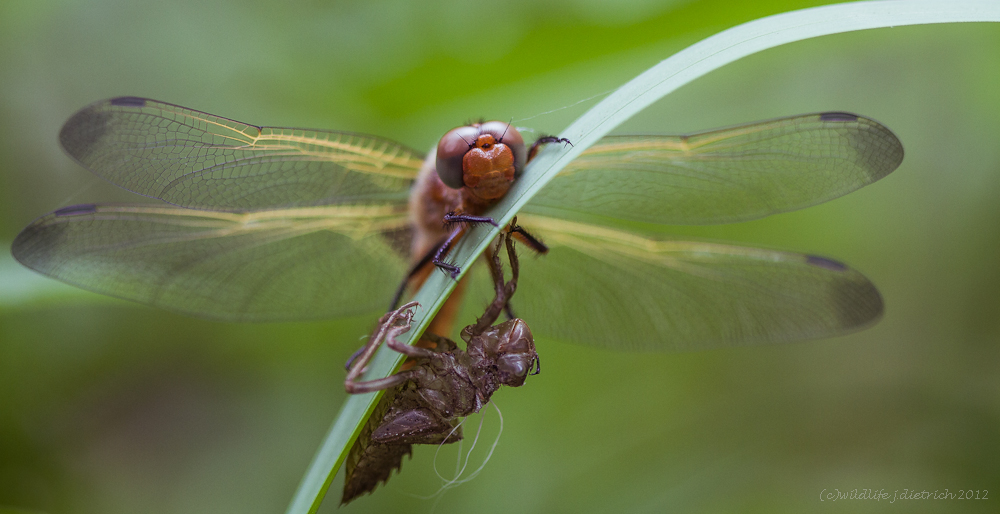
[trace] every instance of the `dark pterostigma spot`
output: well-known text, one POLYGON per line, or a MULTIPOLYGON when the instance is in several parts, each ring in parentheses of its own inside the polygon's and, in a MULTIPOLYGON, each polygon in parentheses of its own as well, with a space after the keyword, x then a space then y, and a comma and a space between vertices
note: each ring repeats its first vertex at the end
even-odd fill
POLYGON ((124 97, 120 97, 114 98, 110 100, 110 104, 113 106, 140 107, 145 107, 147 100, 139 97, 126 96, 124 97))
POLYGON ((83 215, 95 213, 97 209, 97 204, 79 204, 58 209, 52 213, 57 217, 83 215))
POLYGON ((98 148, 98 142, 105 134, 113 117, 112 113, 101 111, 99 106, 89 106, 76 113, 67 120, 60 131, 59 140, 64 149, 75 159, 85 165, 91 152, 98 148))
POLYGON ((875 286, 866 279, 838 282, 831 292, 840 325, 846 329, 854 329, 863 327, 870 324, 881 317, 884 311, 883 299, 875 286))
POLYGON ((847 271, 847 266, 837 261, 823 257, 814 255, 807 255, 807 262, 808 264, 839 272, 847 271))
POLYGON ((65 256, 61 250, 65 248, 69 223, 51 223, 51 215, 46 215, 29 225, 16 236, 11 246, 11 252, 15 259, 30 268, 43 273, 52 275, 54 266, 58 263, 65 261, 65 256))
POLYGON ((845 112, 828 112, 820 114, 820 121, 848 122, 853 122, 858 120, 858 116, 854 114, 845 112))

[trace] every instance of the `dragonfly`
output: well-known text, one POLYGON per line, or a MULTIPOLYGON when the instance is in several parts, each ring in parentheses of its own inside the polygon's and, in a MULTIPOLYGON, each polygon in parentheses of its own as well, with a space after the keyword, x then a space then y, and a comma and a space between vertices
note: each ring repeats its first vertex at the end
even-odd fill
MULTIPOLYGON (((389 139, 347 132, 257 126, 150 99, 123 96, 89 105, 69 118, 58 137, 69 155, 101 178, 159 203, 73 205, 35 219, 16 237, 11 251, 17 260, 36 271, 89 290, 195 316, 220 320, 253 322, 315 320, 381 312, 421 256, 414 253, 415 229, 408 204, 421 174, 437 168, 436 150, 428 156, 389 139)), ((835 260, 810 254, 666 237, 654 229, 660 225, 735 223, 798 209, 834 199, 882 178, 900 166, 903 146, 888 128, 866 117, 839 111, 782 118, 687 135, 607 136, 585 150, 518 212, 519 223, 548 248, 546 256, 524 261, 516 314, 531 321, 535 337, 616 349, 678 351, 783 342, 833 336, 865 327, 879 318, 884 306, 878 290, 863 274, 835 260)))

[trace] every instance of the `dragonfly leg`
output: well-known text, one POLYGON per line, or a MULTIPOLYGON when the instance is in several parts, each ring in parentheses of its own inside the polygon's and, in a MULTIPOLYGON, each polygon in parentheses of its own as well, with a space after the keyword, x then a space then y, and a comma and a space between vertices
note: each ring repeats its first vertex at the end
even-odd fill
POLYGON ((450 233, 448 237, 437 249, 432 260, 434 265, 446 272, 448 272, 452 279, 456 279, 462 270, 457 266, 444 262, 443 259, 454 245, 457 240, 464 234, 465 230, 464 226, 458 226, 450 233))
MULTIPOLYGON (((501 311, 507 310, 508 315, 513 315, 512 310, 508 310, 509 302, 515 291, 519 272, 519 263, 511 236, 512 230, 508 229, 500 234, 489 261, 489 266, 495 285, 495 298, 472 328, 472 334, 481 334, 495 322, 501 311), (512 276, 511 280, 505 283, 500 254, 500 247, 505 245, 511 266, 512 276)), ((516 227, 516 217, 511 225, 516 227)))
POLYGON ((354 362, 361 354, 365 349, 368 345, 363 345, 351 355, 345 364, 345 370, 350 371, 351 368, 354 362))
POLYGON ((505 286, 502 265, 499 252, 501 246, 508 236, 507 233, 502 232, 499 236, 496 244, 490 253, 488 261, 489 269, 495 285, 495 297, 492 303, 487 307, 482 316, 478 318, 476 323, 472 328, 471 332, 475 335, 480 334, 487 329, 494 323, 506 304, 508 297, 505 293, 505 286))
POLYGON ((537 253, 545 255, 549 249, 544 243, 528 232, 522 227, 512 224, 510 229, 513 236, 537 253))
POLYGON ((416 359, 420 358, 429 359, 436 357, 438 353, 430 349, 409 345, 401 342, 394 338, 389 338, 386 343, 389 348, 410 358, 416 359))
POLYGON ((382 390, 398 386, 414 378, 418 373, 417 369, 398 372, 388 377, 367 381, 345 381, 345 389, 350 394, 360 394, 382 390))
MULTIPOLYGON (((406 276, 401 282, 396 291, 390 304, 389 311, 395 310, 402 298, 411 279, 430 262, 434 261, 435 265, 442 267, 438 262, 443 247, 449 243, 450 236, 426 253, 418 262, 411 267, 406 276)), ((514 237, 539 254, 545 254, 549 251, 546 245, 522 227, 512 223, 509 230, 514 237)), ((505 309, 508 319, 517 318, 508 302, 505 309)), ((350 364, 363 349, 363 348, 354 353, 345 366, 345 369, 350 369, 350 364)), ((451 272, 453 268, 459 268, 447 264, 445 271, 451 272)))
POLYGON ((432 248, 414 265, 410 269, 407 274, 398 287, 388 310, 391 311, 396 309, 403 296, 410 281, 435 257, 441 245, 445 243, 446 239, 432 248))
MULTIPOLYGON (((505 296, 508 301, 514 294, 516 290, 519 273, 519 261, 516 252, 512 235, 516 231, 512 228, 505 241, 505 244, 511 268, 511 280, 506 283, 505 288, 505 296)), ((516 224, 516 215, 512 220, 511 225, 515 228, 519 228, 516 224)))
MULTIPOLYGON (((507 302, 504 306, 503 310, 506 315, 507 319, 514 319, 517 317, 514 312, 510 299, 509 298, 507 302)), ((487 247, 486 254, 487 262, 492 262, 493 258, 494 252, 493 248, 487 247)), ((493 270, 491 266, 491 276, 493 272, 493 270)))
POLYGON ((569 139, 564 138, 560 138, 556 136, 541 136, 533 143, 528 152, 526 162, 530 162, 536 155, 542 145, 552 143, 564 143, 573 146, 569 139))
POLYGON ((345 369, 350 372, 355 362, 362 354, 367 352, 366 356, 363 362, 359 367, 363 369, 370 359, 374 352, 373 345, 376 349, 380 342, 380 338, 384 338, 384 332, 389 326, 391 322, 401 317, 407 318, 406 325, 407 329, 409 325, 409 320, 412 316, 412 312, 406 312, 411 307, 419 306, 416 302, 411 302, 397 309, 395 306, 378 320, 378 330, 370 337, 368 342, 353 353, 345 363, 345 369))
POLYGON ((449 212, 444 216, 443 220, 446 225, 456 223, 465 223, 478 224, 487 223, 497 227, 497 223, 493 218, 485 216, 476 216, 461 214, 453 212, 449 212))
MULTIPOLYGON (((417 263, 412 266, 406 276, 397 289, 390 306, 390 310, 395 309, 402 297, 410 280, 424 268, 428 262, 432 262, 439 268, 447 272, 454 279, 461 272, 461 268, 444 262, 443 259, 457 240, 464 232, 464 227, 456 227, 441 243, 434 247, 421 258, 417 263)), ((443 220, 444 224, 459 223, 489 223, 497 227, 496 221, 489 217, 463 215, 450 212, 445 215, 443 220)))
MULTIPOLYGON (((535 367, 535 371, 530 373, 530 375, 536 375, 540 373, 540 358, 536 355, 533 361, 534 367, 535 367)), ((529 364, 529 372, 531 368, 529 364)))
MULTIPOLYGON (((350 359, 351 366, 345 380, 345 387, 349 393, 356 391, 361 392, 381 389, 403 382, 395 382, 388 385, 393 377, 388 377, 379 381, 363 382, 358 381, 365 368, 382 342, 388 340, 391 347, 395 346, 393 343, 396 337, 410 329, 414 308, 419 305, 415 302, 411 302, 396 310, 385 314, 380 319, 377 328, 365 346, 350 359), (370 387, 377 387, 371 390, 370 387)), ((392 379, 398 381, 404 379, 392 379)))

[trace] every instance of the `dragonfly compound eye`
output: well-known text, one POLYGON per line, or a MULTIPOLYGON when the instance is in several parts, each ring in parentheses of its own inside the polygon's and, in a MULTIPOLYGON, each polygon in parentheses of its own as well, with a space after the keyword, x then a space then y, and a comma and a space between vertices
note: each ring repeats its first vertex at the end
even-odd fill
POLYGON ((510 355, 505 355, 499 358, 497 364, 498 369, 501 373, 501 380, 507 385, 516 387, 522 385, 527 374, 533 362, 534 358, 523 354, 514 354, 510 355))
POLYGON ((473 147, 479 132, 475 126, 462 126, 451 130, 444 135, 439 142, 437 149, 436 162, 436 170, 442 182, 449 187, 456 189, 464 187, 464 180, 463 159, 466 153, 473 147))

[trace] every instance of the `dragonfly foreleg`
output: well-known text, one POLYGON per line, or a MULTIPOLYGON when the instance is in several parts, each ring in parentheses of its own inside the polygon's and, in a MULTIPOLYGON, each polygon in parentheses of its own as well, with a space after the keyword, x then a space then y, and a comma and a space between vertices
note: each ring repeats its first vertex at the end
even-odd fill
POLYGON ((345 389, 350 394, 357 394, 378 391, 395 387, 415 378, 418 373, 416 369, 398 372, 388 377, 366 381, 359 381, 345 380, 345 389))
POLYGON ((493 218, 486 216, 475 216, 457 213, 455 212, 449 212, 442 218, 446 226, 457 223, 482 224, 487 223, 493 225, 494 227, 498 227, 498 223, 493 218))
POLYGON ((373 356, 375 351, 390 329, 397 330, 402 333, 409 329, 409 324, 413 314, 411 308, 418 306, 417 302, 411 302, 399 308, 386 313, 379 319, 376 330, 370 337, 368 342, 354 353, 348 360, 345 367, 349 372, 348 380, 356 379, 363 372, 364 368, 373 356), (361 362, 355 367, 355 361, 362 356, 361 362))
POLYGON ((526 162, 530 162, 536 156, 542 145, 552 143, 564 143, 573 146, 569 139, 564 138, 560 138, 556 136, 542 136, 535 141, 529 149, 526 162))
POLYGON ((345 389, 350 393, 369 392, 395 386, 405 382, 411 378, 411 371, 402 372, 386 378, 364 382, 358 380, 363 373, 367 365, 380 345, 385 341, 391 349, 412 357, 427 357, 422 352, 434 353, 429 350, 409 346, 399 342, 396 338, 410 329, 413 315, 413 309, 419 305, 415 302, 411 302, 398 309, 385 314, 379 321, 377 328, 364 347, 353 355, 349 362, 350 367, 345 382, 345 389))
MULTIPOLYGON (((510 299, 509 298, 507 302, 504 306, 503 310, 508 320, 513 319, 517 317, 513 309, 510 299)), ((494 253, 492 248, 487 248, 486 255, 489 263, 493 258, 494 253)), ((491 271, 492 274, 492 268, 491 271)))
MULTIPOLYGON (((499 316, 500 312, 507 308, 509 300, 516 291, 519 268, 519 263, 511 235, 516 224, 516 217, 508 229, 500 234, 490 256, 489 266, 495 287, 495 297, 493 301, 486 309, 471 330, 471 334, 481 334, 493 324, 499 316), (505 282, 500 255, 500 247, 505 245, 511 266, 512 277, 510 281, 505 282)), ((509 310, 507 314, 513 314, 509 310)))
MULTIPOLYGON (((548 253, 548 246, 529 233, 522 227, 517 224, 517 217, 515 216, 512 220, 509 226, 509 231, 511 237, 520 241, 540 255, 548 253)), ((517 318, 509 298, 505 305, 504 310, 509 320, 517 318)), ((515 253, 512 253, 512 263, 515 285, 516 283, 516 277, 519 269, 515 253)))
POLYGON ((449 274, 452 279, 456 279, 461 272, 461 268, 452 264, 447 263, 443 261, 444 258, 459 238, 463 235, 466 230, 464 226, 457 226, 452 231, 446 240, 438 247, 432 260, 433 264, 449 274))

